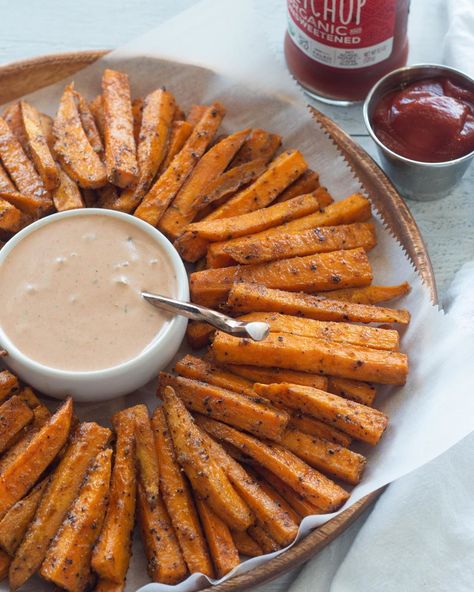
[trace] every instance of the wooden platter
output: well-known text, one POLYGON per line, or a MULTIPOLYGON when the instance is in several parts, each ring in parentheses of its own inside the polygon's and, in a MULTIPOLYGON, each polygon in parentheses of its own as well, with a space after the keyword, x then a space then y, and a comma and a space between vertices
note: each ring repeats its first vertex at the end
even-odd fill
MULTIPOLYGON (((430 291, 434 303, 437 298, 435 279, 424 241, 412 216, 406 205, 388 178, 368 154, 331 120, 317 110, 313 109, 314 116, 336 143, 354 172, 361 182, 372 202, 381 214, 386 224, 402 245, 430 291)), ((204 592, 234 592, 254 588, 258 585, 276 578, 305 562, 338 536, 379 497, 384 489, 380 489, 364 498, 343 513, 312 532, 292 548, 267 563, 244 574, 235 577, 217 586, 206 588, 204 592)), ((93 63, 107 52, 103 50, 49 55, 17 62, 0 67, 0 105, 58 81, 93 63)))

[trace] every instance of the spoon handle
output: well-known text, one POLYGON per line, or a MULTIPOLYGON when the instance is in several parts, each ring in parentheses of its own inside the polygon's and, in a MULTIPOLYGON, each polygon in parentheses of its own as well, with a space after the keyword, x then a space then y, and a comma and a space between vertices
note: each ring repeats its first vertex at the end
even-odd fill
POLYGON ((259 322, 249 322, 239 321, 217 311, 191 303, 172 299, 164 296, 142 291, 142 297, 156 307, 169 312, 181 315, 193 320, 202 321, 207 323, 222 331, 241 337, 249 337, 256 341, 260 341, 268 335, 269 327, 267 323, 259 322))

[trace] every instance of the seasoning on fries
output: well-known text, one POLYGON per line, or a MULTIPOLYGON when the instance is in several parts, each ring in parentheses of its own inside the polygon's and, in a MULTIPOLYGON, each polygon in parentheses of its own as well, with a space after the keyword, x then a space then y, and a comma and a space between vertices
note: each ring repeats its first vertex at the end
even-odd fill
POLYGON ((171 586, 198 572, 221 579, 239 564, 239 556, 256 557, 291 545, 304 517, 338 511, 350 497, 349 488, 364 482, 364 468, 371 463, 353 444, 378 445, 390 421, 377 407, 376 384, 404 385, 410 369, 398 329, 411 321, 408 310, 380 305, 408 294, 410 285, 374 285, 370 257, 377 244, 377 227, 369 200, 357 192, 335 202, 331 189, 320 185, 326 174, 312 169, 298 147, 288 146, 276 132, 258 128, 220 129, 227 109, 221 103, 184 105, 168 88, 152 88, 146 97, 133 97, 127 74, 105 69, 101 94, 89 102, 71 84, 65 88, 54 120, 24 100, 9 106, 0 118, 0 238, 5 241, 27 224, 52 212, 97 207, 133 214, 165 233, 185 261, 196 264, 189 277, 192 301, 222 310, 240 321, 268 323, 269 335, 260 342, 234 337, 203 322, 189 323, 186 335, 191 348, 206 351, 178 359, 172 371, 159 374, 158 405, 151 413, 143 403, 118 411, 112 418, 112 431, 93 422, 78 422, 69 399, 52 414, 34 391, 8 370, 0 371, 0 574, 15 591, 36 573, 59 588, 75 592, 124 592, 135 523, 139 526, 149 578, 171 586))

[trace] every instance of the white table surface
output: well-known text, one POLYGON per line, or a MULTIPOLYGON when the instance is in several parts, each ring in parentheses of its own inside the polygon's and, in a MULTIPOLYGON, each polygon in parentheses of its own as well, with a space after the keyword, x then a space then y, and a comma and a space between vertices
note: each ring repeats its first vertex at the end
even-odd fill
MULTIPOLYGON (((39 55, 67 51, 116 47, 158 25, 165 19, 193 4, 196 0, 85 0, 76 2, 65 0, 0 0, 0 64, 39 55)), ((441 301, 455 273, 464 262, 474 259, 474 200, 472 196, 474 167, 471 167, 460 184, 449 197, 437 202, 407 202, 427 243, 435 273, 441 301)), ((409 31, 411 47, 410 62, 440 62, 442 58, 442 42, 446 24, 444 0, 416 0, 412 5, 409 31)), ((358 140, 369 153, 376 157, 375 148, 364 127, 360 107, 338 108, 315 103, 316 107, 329 115, 358 140)), ((273 582, 258 588, 255 592, 285 592, 298 569, 273 582)), ((285 0, 257 0, 260 12, 270 6, 274 10, 283 13, 285 0)), ((281 31, 275 28, 264 32, 276 43, 281 31)))

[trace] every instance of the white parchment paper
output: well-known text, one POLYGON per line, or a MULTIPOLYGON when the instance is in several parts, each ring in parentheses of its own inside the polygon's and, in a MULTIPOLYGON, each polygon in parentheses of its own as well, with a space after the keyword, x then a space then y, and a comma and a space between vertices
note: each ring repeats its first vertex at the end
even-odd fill
MULTIPOLYGON (((313 120, 305 107, 304 97, 268 47, 251 0, 205 0, 74 76, 76 87, 90 99, 99 93, 102 69, 108 66, 126 71, 130 77, 133 94, 142 96, 163 84, 174 93, 181 106, 186 109, 192 104, 220 100, 228 110, 223 126, 228 131, 249 127, 262 127, 283 135, 285 148, 300 148, 312 168, 320 172, 323 183, 338 200, 362 188, 337 148, 313 120)), ((381 388, 377 405, 390 416, 390 426, 376 449, 360 448, 370 458, 362 483, 356 487, 342 511, 369 493, 425 464, 470 433, 474 426, 474 399, 471 393, 471 367, 474 345, 473 334, 463 334, 451 324, 448 317, 431 304, 429 294, 400 246, 377 215, 379 245, 370 256, 376 283, 389 284, 409 280, 412 292, 398 304, 411 310, 413 319, 402 340, 402 349, 409 354, 410 371, 407 383, 403 388, 381 388)), ((176 587, 148 583, 145 562, 140 542, 136 540, 126 590, 189 592, 207 584, 205 576, 195 574, 176 587)), ((111 402, 78 406, 78 416, 108 424, 111 414, 123 406, 145 401, 152 409, 155 405, 154 384, 134 394, 111 402)), ((28 96, 36 105, 53 116, 66 80, 28 96)), ((304 518, 300 530, 303 536, 336 514, 304 518)), ((275 553, 243 562, 234 572, 240 573, 268 561, 275 553)), ((43 589, 43 584, 36 578, 23 588, 30 591, 43 589)), ((6 584, 1 584, 0 592, 7 589, 6 584)))

